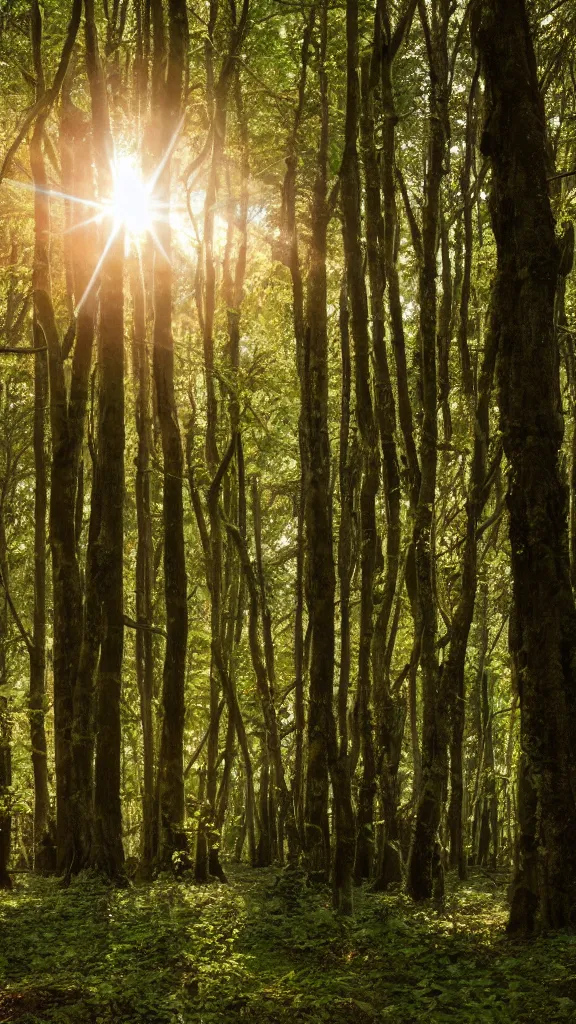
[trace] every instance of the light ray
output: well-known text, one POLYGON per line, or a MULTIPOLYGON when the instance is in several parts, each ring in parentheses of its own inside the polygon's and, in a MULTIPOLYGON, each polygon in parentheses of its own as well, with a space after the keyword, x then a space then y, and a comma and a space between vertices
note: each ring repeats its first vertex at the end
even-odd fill
POLYGON ((103 210, 92 217, 81 221, 65 229, 63 233, 66 235, 81 229, 91 224, 101 222, 105 214, 103 210))
POLYGON ((171 260, 164 247, 153 225, 151 225, 149 230, 155 244, 162 255, 168 264, 171 265, 171 260))
POLYGON ((83 294, 75 309, 75 314, 77 315, 87 298, 99 275, 107 255, 112 245, 122 228, 122 223, 117 223, 113 228, 110 233, 109 237, 97 263, 93 273, 83 294))
POLYGON ((184 122, 185 114, 183 114, 175 130, 163 156, 160 162, 154 172, 149 182, 150 191, 151 195, 155 189, 159 179, 164 170, 173 150, 184 122))
POLYGON ((22 189, 43 194, 51 198, 56 198, 97 209, 102 209, 104 205, 96 201, 91 200, 70 194, 24 182, 21 182, 14 179, 6 179, 8 183, 22 189))
POLYGON ((113 194, 100 201, 14 179, 6 179, 7 183, 23 190, 43 194, 49 198, 74 203, 94 211, 93 215, 64 229, 65 235, 92 224, 101 223, 104 218, 111 220, 110 232, 101 252, 91 277, 75 309, 76 314, 80 311, 97 282, 103 266, 113 244, 121 230, 125 230, 127 246, 132 244, 137 252, 142 284, 144 285, 144 272, 140 236, 149 235, 158 253, 171 265, 171 259, 155 227, 155 223, 162 222, 170 224, 170 214, 177 209, 186 209, 179 203, 177 207, 160 197, 155 197, 154 192, 173 152, 185 120, 184 114, 180 119, 159 162, 147 180, 142 178, 136 164, 131 162, 130 157, 117 154, 111 167, 114 184, 113 194))
MULTIPOLYGON (((139 240, 138 241, 136 247, 138 262, 140 282, 145 307, 146 305, 146 291, 145 282, 144 267, 142 251, 142 247, 139 240)), ((146 315, 146 309, 144 311, 146 315)))

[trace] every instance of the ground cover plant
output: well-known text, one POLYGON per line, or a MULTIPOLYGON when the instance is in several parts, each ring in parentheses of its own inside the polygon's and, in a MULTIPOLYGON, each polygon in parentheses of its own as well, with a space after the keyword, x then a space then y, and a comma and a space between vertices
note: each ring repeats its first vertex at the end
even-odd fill
POLYGON ((0 917, 3 941, 1 965, 0 1020, 30 1022, 184 1022, 277 1024, 314 1021, 407 1024, 418 1021, 498 1024, 576 1019, 576 939, 570 934, 542 937, 530 943, 508 940, 502 933, 508 907, 504 883, 476 873, 467 885, 448 890, 443 910, 429 904, 417 907, 404 894, 359 893, 355 919, 340 918, 332 911, 330 893, 305 886, 286 895, 277 872, 233 869, 230 884, 199 887, 165 877, 152 884, 117 890, 93 878, 80 878, 64 892, 55 881, 26 877, 2 903, 0 917))

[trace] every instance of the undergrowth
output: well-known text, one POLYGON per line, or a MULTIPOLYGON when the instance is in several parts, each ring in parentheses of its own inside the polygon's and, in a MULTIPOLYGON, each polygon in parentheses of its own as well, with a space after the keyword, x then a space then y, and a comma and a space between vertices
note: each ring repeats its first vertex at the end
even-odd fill
POLYGON ((539 938, 528 943, 511 942, 503 935, 506 912, 503 888, 482 876, 449 891, 443 910, 413 904, 401 893, 384 895, 358 890, 354 919, 340 919, 331 912, 329 892, 302 886, 286 890, 272 872, 235 869, 228 884, 200 887, 167 879, 125 890, 111 889, 96 878, 82 877, 63 890, 56 881, 20 876, 13 892, 0 894, 0 1024, 15 1020, 28 1024, 252 1024, 373 1024, 412 1024, 416 1022, 475 1024, 576 1021, 576 936, 566 934, 539 938))

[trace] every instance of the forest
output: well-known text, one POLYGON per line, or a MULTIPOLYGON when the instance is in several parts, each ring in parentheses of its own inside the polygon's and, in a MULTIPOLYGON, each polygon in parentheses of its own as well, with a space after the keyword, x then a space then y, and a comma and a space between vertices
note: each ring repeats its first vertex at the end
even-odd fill
POLYGON ((45 1024, 310 1024, 576 1022, 576 293, 573 275, 576 205, 576 0, 0 0, 0 1020, 45 1024))

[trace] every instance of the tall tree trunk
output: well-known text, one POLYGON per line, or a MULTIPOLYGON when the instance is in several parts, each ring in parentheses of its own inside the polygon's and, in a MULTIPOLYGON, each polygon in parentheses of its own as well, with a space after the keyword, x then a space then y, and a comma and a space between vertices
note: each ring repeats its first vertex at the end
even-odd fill
POLYGON ((154 560, 151 509, 151 486, 152 422, 150 365, 147 341, 145 293, 138 266, 133 262, 131 269, 133 308, 133 362, 136 385, 135 415, 138 444, 136 464, 135 494, 138 538, 136 560, 136 670, 140 702, 143 747, 142 842, 142 861, 144 873, 149 874, 155 854, 158 836, 154 810, 154 724, 153 717, 154 661, 152 624, 153 616, 154 560))
MULTIPOLYGON (((45 439, 46 406, 48 394, 48 368, 46 351, 40 351, 35 355, 33 439, 35 481, 34 500, 34 603, 32 645, 30 652, 30 688, 29 692, 30 732, 34 781, 34 860, 47 831, 49 810, 47 748, 45 727, 46 647, 46 534, 47 491, 45 439)), ((46 91, 41 49, 42 39, 41 15, 37 0, 33 0, 31 8, 31 36, 34 68, 36 79, 36 100, 41 99, 46 91)), ((44 273, 42 266, 49 229, 41 204, 35 211, 35 243, 33 275, 41 281, 44 273)), ((36 121, 31 142, 31 160, 42 177, 44 119, 36 121)), ((44 336, 35 310, 33 316, 33 333, 34 347, 44 349, 44 336)))
MULTIPOLYGON (((172 332, 172 268, 170 263, 171 237, 169 219, 164 217, 156 227, 162 250, 155 253, 153 290, 154 296, 153 363, 157 410, 163 453, 163 495, 164 579, 167 634, 162 687, 162 721, 158 773, 160 829, 158 854, 161 865, 172 867, 174 852, 187 849, 183 826, 185 811, 183 769, 184 702, 188 629, 187 582, 184 536, 183 485, 184 464, 180 430, 174 392, 174 344, 172 332)), ((169 5, 167 62, 164 82, 165 57, 163 35, 163 17, 160 0, 155 0, 152 6, 155 44, 153 75, 153 95, 156 162, 164 164, 156 188, 157 199, 169 204, 171 172, 170 150, 180 117, 181 98, 188 43, 188 28, 186 4, 178 0, 169 5), (156 41, 159 36, 163 38, 160 46, 156 41)))
POLYGON ((328 812, 330 743, 336 741, 333 705, 335 573, 333 547, 333 530, 330 479, 330 452, 328 428, 328 358, 326 269, 328 119, 326 67, 327 9, 323 3, 320 14, 319 73, 320 95, 320 139, 311 211, 311 235, 303 358, 306 458, 305 514, 307 563, 306 572, 306 589, 311 639, 309 701, 307 728, 307 769, 305 787, 305 849, 308 868, 314 878, 328 880, 330 857, 328 812))
POLYGON ((466 863, 462 822, 464 786, 462 750, 466 717, 465 664, 469 636, 474 614, 477 586, 478 539, 477 534, 480 517, 490 492, 487 461, 489 438, 489 411, 497 349, 497 339, 492 332, 488 339, 480 375, 474 420, 474 441, 466 504, 466 530, 462 562, 460 595, 451 624, 450 643, 443 668, 442 688, 447 697, 451 713, 450 762, 451 795, 448 816, 450 836, 450 865, 458 869, 460 879, 466 878, 466 863))
MULTIPOLYGON (((208 540, 209 554, 207 558, 211 604, 211 663, 210 699, 211 733, 208 745, 207 798, 214 815, 217 792, 217 766, 218 734, 216 720, 220 684, 236 707, 234 714, 239 728, 244 733, 244 726, 225 662, 223 642, 224 635, 222 594, 223 548, 219 506, 221 488, 237 444, 237 430, 233 429, 231 440, 226 453, 220 462, 218 447, 218 404, 216 388, 214 330, 216 303, 215 215, 220 175, 224 159, 227 124, 227 105, 235 70, 235 55, 245 35, 248 13, 248 0, 244 0, 239 16, 234 6, 228 46, 217 79, 215 75, 215 61, 216 49, 214 37, 218 15, 218 2, 211 0, 208 30, 205 42, 207 101, 211 119, 210 131, 211 157, 205 198, 203 243, 204 267, 204 300, 201 314, 206 392, 205 460, 212 479, 207 498, 209 531, 208 540)), ((215 833, 210 855, 212 873, 224 877, 219 861, 218 844, 215 833)), ((245 737, 238 737, 244 751, 245 763, 249 764, 250 758, 245 737)), ((252 787, 251 765, 248 780, 252 787)))
MULTIPOLYGON (((50 224, 46 174, 42 144, 44 118, 40 117, 33 133, 30 152, 32 176, 36 189, 34 196, 35 220, 35 257, 33 281, 35 319, 42 332, 47 349, 50 405, 51 447, 49 529, 52 560, 54 715, 56 783, 56 830, 57 866, 60 871, 69 871, 74 860, 79 828, 75 782, 73 778, 74 746, 74 697, 82 637, 82 584, 77 548, 77 514, 80 472, 94 332, 94 298, 90 293, 77 311, 74 349, 69 390, 64 373, 63 355, 52 302, 49 258, 50 224)), ((91 170, 89 162, 78 155, 90 141, 84 116, 72 104, 65 88, 62 107, 61 136, 63 181, 72 193, 89 199, 91 195, 91 170)), ((75 231, 71 246, 74 257, 73 288, 77 304, 84 294, 94 266, 94 226, 90 225, 75 231)), ((39 88, 43 82, 41 51, 41 19, 38 7, 33 3, 31 23, 35 67, 39 88)))
MULTIPOLYGON (((34 857, 47 835, 50 811, 48 777, 47 746, 45 724, 46 696, 46 534, 47 492, 45 434, 46 407, 48 396, 48 376, 46 351, 41 351, 35 355, 33 441, 35 486, 34 495, 34 602, 32 648, 30 652, 30 689, 29 693, 30 733, 34 782, 34 857)), ((34 344, 37 349, 44 349, 43 334, 35 315, 33 325, 34 344)))
POLYGON ((355 446, 350 444, 351 396, 351 364, 349 318, 345 276, 341 284, 339 318, 341 353, 341 372, 342 376, 341 397, 339 464, 340 510, 340 526, 338 538, 338 569, 340 608, 340 669, 338 687, 338 717, 339 751, 341 758, 348 758, 348 719, 351 666, 351 630, 350 611, 351 589, 355 553, 354 506, 357 477, 356 467, 357 457, 355 446))
MULTIPOLYGON (((124 340, 123 299, 124 235, 115 224, 109 221, 105 225, 111 233, 105 244, 110 246, 101 266, 100 287, 98 439, 98 472, 101 489, 100 529, 98 538, 99 558, 99 593, 102 609, 102 633, 97 681, 96 744, 93 832, 90 861, 92 865, 114 880, 123 880, 124 853, 122 844, 121 781, 121 732, 120 707, 124 629, 123 590, 123 560, 124 456, 125 436, 124 413, 124 340)), ((93 0, 85 0, 86 58, 92 105, 93 135, 100 197, 110 196, 113 188, 111 163, 113 148, 109 117, 105 75, 100 60, 93 0)))
POLYGON ((473 246, 473 199, 471 193, 471 179, 476 131, 475 116, 475 104, 480 70, 477 65, 472 78, 467 106, 465 150, 464 163, 461 176, 461 188, 463 203, 464 243, 464 255, 460 296, 458 331, 458 346, 460 358, 462 385, 465 396, 472 396, 474 385, 468 340, 469 330, 469 312, 472 276, 473 246))
POLYGON ((6 651, 8 638, 8 576, 6 542, 3 506, 5 487, 2 480, 2 497, 0 501, 0 571, 2 575, 3 585, 0 595, 0 808, 0 890, 12 888, 12 881, 8 870, 11 850, 12 824, 11 806, 12 766, 11 727, 8 698, 6 692, 8 684, 6 651))
POLYGON ((402 14, 393 30, 391 23, 388 0, 380 0, 377 12, 381 19, 382 43, 381 68, 382 135, 381 177, 383 204, 385 273, 387 282, 392 344, 394 355, 398 396, 398 417, 404 443, 408 480, 408 488, 411 505, 415 507, 420 485, 420 470, 414 435, 413 416, 409 390, 399 272, 397 262, 399 247, 398 243, 399 229, 396 193, 396 128, 399 118, 396 108, 393 71, 395 58, 414 15, 417 0, 408 0, 402 14))
MULTIPOLYGON (((68 395, 51 297, 49 262, 49 217, 47 195, 35 190, 35 262, 33 288, 35 318, 43 333, 47 349, 50 386, 50 417, 52 448, 49 521, 52 568, 54 613, 53 617, 54 735, 56 778, 56 839, 58 867, 63 870, 71 856, 73 810, 72 801, 72 699, 81 635, 81 584, 76 557, 74 524, 71 529, 70 507, 73 525, 80 449, 76 442, 83 423, 80 416, 70 429, 68 395)), ((80 23, 82 0, 74 0, 66 39, 50 89, 46 89, 42 64, 42 19, 38 3, 33 0, 31 8, 31 31, 37 98, 29 124, 34 124, 31 152, 31 168, 34 185, 47 188, 41 142, 44 123, 65 79, 80 23)), ((75 352, 71 390, 78 382, 78 359, 75 352)))
MULTIPOLYGON (((394 27, 392 27, 388 0, 381 0, 377 7, 376 18, 380 17, 380 30, 382 34, 381 67, 382 138, 381 177, 383 216, 383 247, 392 343, 394 358, 398 399, 398 418, 404 445, 406 472, 406 483, 411 509, 415 509, 419 492, 421 475, 414 435, 413 413, 410 399, 399 272, 397 263, 399 247, 398 243, 399 229, 396 192, 396 128, 399 118, 396 110, 394 84, 394 61, 412 21, 417 4, 415 0, 408 0, 394 27)), ((408 680, 408 705, 413 763, 413 793, 419 794, 421 775, 421 758, 418 730, 417 701, 417 673, 420 656, 421 637, 413 614, 415 626, 408 680)), ((407 558, 406 581, 412 610, 415 611, 415 588, 409 587, 413 577, 413 545, 407 558)), ((383 781, 389 791, 391 761, 388 755, 388 765, 383 761, 383 781)), ((385 711, 378 700, 378 712, 382 717, 379 724, 385 726, 385 711)), ((382 670, 378 669, 379 677, 384 678, 382 670)), ((389 804, 388 817, 393 809, 389 804)), ((392 865, 396 859, 392 852, 392 865)), ((379 882, 385 883, 384 875, 379 882)))
POLYGON ((305 320, 304 301, 304 285, 299 253, 296 213, 296 189, 298 158, 298 136, 304 108, 310 47, 316 12, 313 4, 303 31, 297 101, 294 110, 293 121, 286 148, 286 168, 282 192, 280 257, 289 268, 292 286, 292 307, 296 354, 296 362, 300 391, 300 407, 298 427, 300 462, 300 478, 296 508, 297 522, 297 552, 295 590, 294 649, 295 699, 295 747, 294 770, 292 786, 294 810, 301 848, 305 847, 304 756, 306 650, 304 634, 305 574, 306 552, 305 520, 307 472, 306 411, 306 387, 304 357, 305 320))
MULTIPOLYGON (((354 343, 356 410, 361 443, 362 477, 360 492, 360 551, 361 585, 358 683, 355 712, 362 756, 362 773, 358 799, 354 876, 357 881, 371 876, 373 865, 373 826, 376 779, 372 709, 371 650, 374 608, 373 587, 377 553, 376 496, 379 485, 379 466, 377 436, 372 397, 370 367, 370 340, 368 326, 368 304, 364 272, 364 257, 362 242, 360 169, 357 142, 360 107, 360 95, 358 69, 358 0, 348 0, 346 9, 347 43, 347 88, 345 144, 341 173, 341 183, 344 243, 352 335, 354 343)), ((378 281, 375 301, 380 303, 384 282, 378 281)), ((371 262, 372 280, 374 284, 374 258, 371 262)))
MULTIPOLYGON (((73 683, 71 744, 72 762, 71 837, 65 870, 67 874, 79 871, 88 864, 92 843, 95 727, 94 716, 95 680, 101 640, 101 604, 98 586, 98 538, 100 526, 100 488, 94 437, 89 436, 92 467, 89 526, 84 580, 79 579, 80 592, 84 597, 80 642, 73 683)), ((79 204, 71 204, 68 243, 68 258, 71 274, 71 297, 76 306, 76 331, 68 409, 69 450, 61 456, 67 458, 76 472, 75 486, 63 491, 58 510, 74 524, 75 561, 67 565, 67 574, 75 566, 80 574, 79 529, 83 514, 83 449, 94 336, 95 299, 94 290, 87 290, 95 268, 97 233, 94 224, 80 225, 86 213, 79 204)), ((92 157, 92 136, 90 119, 72 103, 68 80, 63 91, 60 139, 63 182, 66 191, 91 201, 94 197, 92 159, 86 161, 86 152, 92 157)), ((51 399, 56 374, 51 372, 50 388, 51 399)), ((53 481, 60 482, 53 465, 53 481)), ((72 524, 66 534, 72 540, 72 524)))
MULTIPOLYGON (((53 655, 54 689, 54 710, 57 820, 56 824, 57 864, 60 871, 69 868, 73 855, 74 807, 72 780, 72 737, 73 699, 82 633, 82 586, 76 546, 75 513, 79 463, 89 368, 78 374, 78 346, 81 338, 78 332, 69 405, 62 355, 51 295, 49 252, 50 230, 49 206, 46 194, 47 180, 42 147, 43 122, 39 122, 33 134, 30 154, 33 180, 37 189, 34 195, 35 217, 35 259, 33 281, 35 318, 42 331, 47 348, 50 385, 50 414, 52 449, 49 524, 52 556, 54 650, 53 655), (74 410, 78 415, 71 424, 72 385, 79 385, 74 410)), ((92 336, 86 339, 91 353, 92 336)), ((94 314, 90 308, 86 315, 94 314)))
POLYGON ((372 56, 365 60, 362 71, 362 89, 363 97, 361 123, 362 155, 365 173, 367 255, 370 285, 370 299, 375 375, 375 410, 382 452, 383 486, 387 522, 385 572, 381 600, 377 603, 371 654, 372 660, 376 730, 377 762, 386 832, 379 881, 381 886, 402 880, 401 865, 397 850, 398 830, 396 800, 396 782, 405 716, 405 701, 402 695, 391 693, 388 652, 388 632, 398 579, 401 535, 400 508, 401 497, 399 464, 396 446, 396 412, 385 339, 384 291, 386 283, 385 236, 381 197, 381 184, 375 134, 376 95, 381 83, 381 65, 383 45, 383 28, 380 11, 376 11, 372 56))
POLYGON ((426 7, 422 1, 419 7, 424 28, 429 37, 430 86, 429 145, 427 160, 422 232, 421 261, 419 279, 423 412, 420 453, 421 481, 415 514, 414 543, 417 591, 417 608, 416 625, 420 633, 423 698, 422 783, 408 867, 408 890, 416 900, 432 896, 434 850, 447 780, 448 718, 440 690, 441 679, 436 646, 437 607, 434 580, 434 518, 436 485, 438 428, 437 415, 436 323, 437 311, 436 276, 441 184, 448 137, 448 64, 447 41, 450 6, 447 0, 433 0, 430 25, 426 7))
POLYGON ((558 348, 554 327, 554 308, 559 260, 547 183, 545 117, 531 35, 524 0, 493 0, 480 4, 475 14, 474 35, 479 49, 486 90, 486 118, 481 148, 492 164, 491 216, 499 260, 494 284, 492 328, 499 338, 498 385, 503 446, 510 466, 508 498, 514 603, 518 649, 524 793, 530 792, 531 812, 521 813, 521 851, 510 925, 511 931, 533 931, 537 909, 544 928, 573 924, 576 905, 576 809, 572 784, 575 769, 576 613, 570 581, 567 536, 566 489, 558 459, 563 433, 560 393, 558 348), (522 900, 528 857, 537 861, 536 891, 529 900, 522 900))

